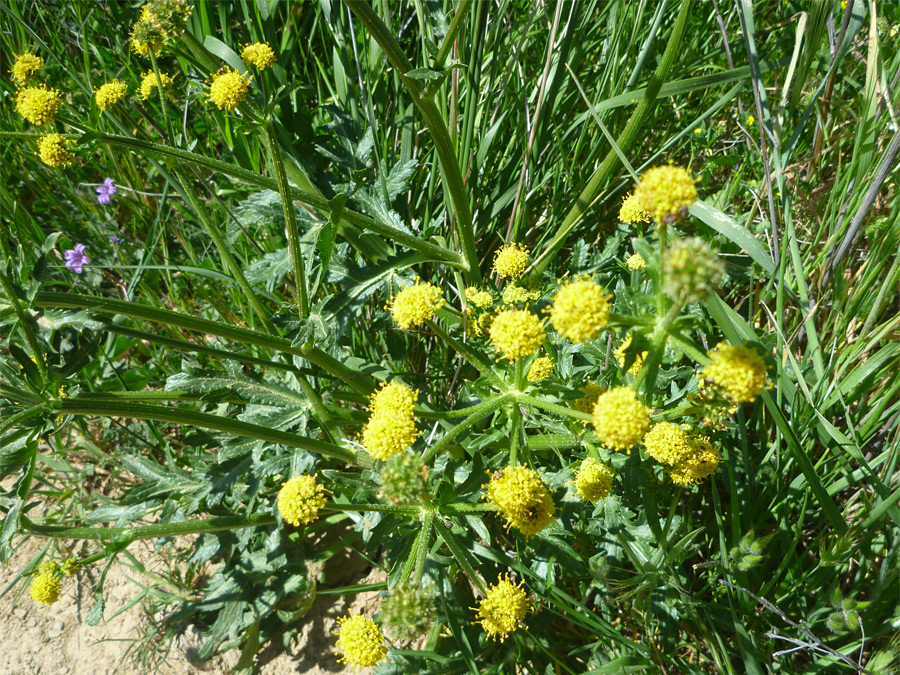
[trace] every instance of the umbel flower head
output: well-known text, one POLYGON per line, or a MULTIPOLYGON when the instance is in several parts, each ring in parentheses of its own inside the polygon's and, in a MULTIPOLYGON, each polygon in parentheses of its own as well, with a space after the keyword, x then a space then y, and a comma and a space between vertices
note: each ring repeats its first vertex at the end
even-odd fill
POLYGON ((547 378, 553 373, 554 365, 552 358, 546 356, 542 356, 535 359, 532 363, 526 377, 527 381, 533 382, 537 382, 547 378))
POLYGON ((418 390, 413 390, 399 383, 390 383, 384 385, 371 396, 370 417, 362 431, 362 443, 368 453, 375 459, 384 460, 404 450, 415 442, 420 433, 416 427, 413 407, 418 394, 418 390))
POLYGON ((577 493, 583 499, 595 502, 608 497, 611 491, 615 472, 610 466, 591 457, 587 457, 581 464, 575 476, 575 484, 577 493))
POLYGON ((101 110, 105 110, 116 104, 124 100, 127 94, 128 88, 126 83, 117 79, 112 80, 112 81, 101 86, 95 90, 95 99, 98 106, 101 110))
MULTIPOLYGON (((149 58, 151 50, 155 57, 159 54, 165 42, 165 37, 157 24, 151 20, 143 19, 133 24, 130 34, 131 44, 131 48, 133 52, 145 58, 149 58)), ((146 4, 142 10, 142 16, 149 16, 149 8, 146 4)))
POLYGON ((227 67, 212 75, 212 79, 209 85, 208 99, 214 103, 221 110, 225 109, 232 111, 245 100, 250 88, 251 75, 243 75, 236 70, 227 67))
POLYGON ((27 83, 32 77, 44 67, 44 60, 40 57, 29 52, 24 53, 16 56, 12 67, 9 71, 14 81, 20 85, 27 83))
POLYGON ((53 123, 63 103, 60 92, 54 88, 50 88, 45 85, 27 87, 19 90, 16 97, 16 111, 25 119, 36 126, 43 126, 53 123))
POLYGON ((659 224, 673 224, 686 217, 689 208, 697 199, 696 181, 685 168, 670 166, 653 167, 643 174, 634 192, 634 198, 638 206, 645 211, 659 224))
POLYGON ((724 266, 717 254, 706 242, 695 236, 673 242, 663 254, 662 262, 663 266, 664 291, 669 297, 676 298, 682 297, 688 302, 696 302, 718 292, 723 280, 724 266))
POLYGON ((507 527, 513 526, 527 536, 537 534, 553 521, 556 506, 548 489, 535 471, 524 465, 517 465, 494 473, 488 485, 486 498, 497 507, 506 520, 507 527))
POLYGON ((477 621, 481 623, 483 629, 491 639, 502 642, 521 625, 528 612, 532 611, 532 604, 522 586, 523 582, 514 585, 506 575, 499 578, 497 583, 489 587, 487 592, 477 607, 477 621))
POLYGON ((30 595, 34 601, 49 605, 58 601, 61 590, 60 571, 56 561, 43 561, 39 567, 38 573, 32 580, 30 586, 30 595))
MULTIPOLYGON (((146 100, 155 94, 158 84, 156 73, 152 70, 146 72, 142 79, 140 86, 137 93, 137 97, 142 100, 146 100)), ((172 85, 172 78, 160 71, 159 76, 164 91, 168 91, 172 85)))
POLYGON ((680 426, 670 422, 661 422, 654 425, 652 429, 644 436, 643 443, 649 455, 662 464, 669 466, 674 466, 689 456, 693 450, 692 441, 687 431, 680 426))
POLYGON ((241 52, 241 58, 244 63, 249 66, 255 66, 260 70, 264 70, 272 66, 276 60, 275 53, 267 42, 249 44, 244 46, 241 52))
POLYGON ((294 526, 298 526, 302 523, 309 524, 315 521, 321 508, 327 503, 325 489, 315 481, 315 474, 295 477, 284 483, 278 494, 277 501, 277 507, 284 521, 294 526))
POLYGON ((384 636, 380 627, 371 620, 360 614, 341 617, 337 619, 338 628, 337 633, 338 637, 337 645, 342 653, 341 663, 358 667, 371 667, 376 665, 384 659, 388 650, 384 645, 384 636))
POLYGON ((165 39, 170 39, 180 35, 192 13, 192 6, 185 0, 152 0, 141 7, 141 20, 153 24, 161 33, 165 39))
POLYGON ((417 277, 413 286, 408 286, 399 291, 397 295, 393 297, 387 307, 391 311, 394 321, 402 328, 407 330, 421 325, 432 318, 436 312, 444 306, 443 294, 439 288, 427 282, 421 283, 417 277))
POLYGON ((584 396, 574 401, 573 405, 576 410, 580 412, 589 414, 593 413, 594 408, 601 394, 607 391, 605 387, 589 380, 580 389, 584 396))
POLYGON ((539 318, 528 310, 521 310, 505 310, 498 313, 491 324, 489 333, 492 344, 499 351, 511 362, 534 353, 541 347, 545 338, 545 329, 539 318))
POLYGON ((38 141, 38 153, 42 162, 51 167, 63 167, 71 165, 75 162, 75 157, 71 150, 77 145, 73 140, 67 139, 62 135, 54 133, 42 135, 38 141))
POLYGON ((539 300, 542 294, 540 282, 536 279, 531 277, 528 277, 519 279, 514 282, 507 284, 502 293, 502 300, 505 305, 524 305, 539 300))
POLYGON ((721 455, 719 451, 712 443, 708 437, 702 436, 691 436, 691 451, 679 462, 668 470, 668 475, 675 484, 686 486, 695 484, 715 472, 721 460, 721 455))
POLYGON ((650 429, 650 409, 638 400, 633 390, 625 385, 610 390, 600 395, 593 411, 593 424, 597 435, 605 447, 619 451, 627 451, 636 445, 650 429))
POLYGON ((647 223, 651 221, 650 214, 639 205, 633 194, 628 194, 624 199, 619 212, 619 220, 624 223, 629 224, 647 223))
POLYGON ((646 269, 646 262, 640 254, 634 253, 626 261, 626 265, 629 269, 634 271, 646 269))
POLYGON ((707 353, 711 361, 701 372, 704 382, 724 395, 727 399, 736 404, 753 402, 760 393, 768 388, 767 377, 767 367, 763 358, 755 349, 735 346, 720 341, 715 348, 707 353))
POLYGON ((436 600, 433 587, 424 587, 421 582, 417 583, 410 579, 405 582, 394 587, 381 602, 381 619, 389 634, 403 640, 412 640, 419 636, 427 633, 434 623, 436 616, 436 600))
POLYGON ((521 277, 527 268, 529 261, 529 257, 528 250, 521 244, 514 243, 502 246, 495 253, 493 268, 499 277, 505 279, 515 279, 521 277))
POLYGON ((492 307, 494 302, 493 297, 488 291, 479 289, 476 287, 467 287, 465 290, 465 297, 466 303, 480 309, 488 309, 492 307))
POLYGON ((578 343, 594 339, 599 335, 608 322, 610 307, 608 297, 602 288, 589 279, 580 279, 564 283, 556 293, 550 312, 550 321, 556 331, 574 343, 578 343))

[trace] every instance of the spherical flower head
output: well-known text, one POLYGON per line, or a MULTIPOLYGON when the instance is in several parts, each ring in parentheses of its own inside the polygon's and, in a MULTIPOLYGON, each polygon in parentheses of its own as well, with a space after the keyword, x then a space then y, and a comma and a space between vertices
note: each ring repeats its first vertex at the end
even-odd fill
POLYGON ((428 466, 424 464, 421 455, 413 452, 401 452, 388 457, 378 478, 380 486, 380 496, 388 502, 398 505, 410 505, 421 504, 427 501, 429 493, 427 480, 429 471, 428 466))
POLYGON ((272 66, 276 60, 275 53, 267 42, 249 44, 244 46, 241 52, 241 58, 245 65, 257 67, 260 70, 264 70, 272 66))
POLYGON ((662 262, 663 266, 664 291, 669 297, 676 298, 682 297, 688 302, 696 302, 718 292, 723 280, 724 266, 717 254, 706 242, 696 236, 674 242, 663 254, 662 262))
POLYGON ((16 97, 16 111, 25 119, 36 126, 45 126, 53 123, 63 103, 60 92, 54 88, 50 88, 45 85, 27 87, 19 90, 16 97))
POLYGON ((580 279, 564 283, 556 293, 550 312, 550 321, 556 331, 574 343, 579 343, 597 338, 608 322, 610 306, 608 297, 600 286, 588 279, 580 279))
POLYGON ((686 169, 674 166, 662 166, 649 169, 641 178, 634 193, 634 197, 638 206, 648 213, 658 224, 673 224, 686 217, 689 208, 697 199, 696 181, 686 169))
POLYGON ((624 199, 619 212, 619 220, 624 223, 629 224, 648 223, 651 219, 650 214, 639 205, 633 194, 629 194, 624 199))
POLYGON ((611 492, 615 472, 610 466, 588 456, 581 464, 575 476, 575 484, 578 495, 583 499, 595 502, 607 498, 611 492))
POLYGON ((669 466, 673 466, 683 461, 693 452, 692 440, 687 430, 676 424, 668 422, 661 422, 654 425, 652 429, 644 436, 643 443, 649 455, 662 464, 669 466))
POLYGON ((514 243, 502 246, 496 251, 494 259, 493 268, 499 277, 505 279, 515 279, 521 277, 527 268, 529 263, 529 257, 528 250, 522 245, 514 243))
POLYGON ((580 389, 584 395, 583 397, 575 400, 573 405, 576 410, 583 413, 589 414, 593 413, 594 408, 601 394, 606 393, 606 387, 588 380, 584 386, 580 389))
POLYGON ((363 428, 361 436, 361 441, 369 455, 376 459, 385 460, 413 445, 421 433, 416 427, 414 419, 402 417, 395 418, 387 416, 372 416, 363 428))
POLYGON ((626 265, 630 270, 637 271, 642 270, 646 268, 646 262, 643 257, 639 254, 635 253, 630 256, 626 261, 626 265))
MULTIPOLYGON (((623 341, 618 348, 614 350, 613 354, 617 358, 620 368, 624 368, 627 360, 627 352, 633 341, 633 337, 629 334, 623 341)), ((627 372, 633 376, 636 376, 640 370, 648 354, 648 351, 644 351, 635 356, 634 360, 627 372)))
MULTIPOLYGON (((155 94, 158 84, 156 73, 152 70, 146 72, 142 79, 141 84, 137 93, 137 97, 142 100, 146 100, 155 94)), ((167 74, 159 72, 159 78, 162 83, 164 91, 168 91, 172 85, 172 79, 167 74)))
POLYGON ((529 277, 520 279, 513 283, 508 284, 504 289, 502 295, 502 300, 505 305, 522 305, 538 301, 541 297, 542 293, 539 280, 529 277))
POLYGON ((236 70, 227 67, 212 75, 212 79, 209 85, 208 99, 214 103, 219 109, 232 111, 245 100, 249 92, 252 76, 240 73, 236 70))
MULTIPOLYGON (((130 33, 131 45, 131 50, 135 53, 145 58, 149 58, 151 50, 155 56, 159 54, 165 42, 165 37, 157 24, 148 18, 138 21, 133 25, 130 33)), ((142 9, 142 16, 146 14, 142 9)))
POLYGON ((520 465, 499 471, 492 476, 487 489, 486 498, 497 507, 506 521, 507 528, 513 526, 527 536, 537 534, 551 523, 554 517, 555 505, 548 489, 535 471, 524 465, 520 465))
POLYGON ((444 304, 443 294, 439 288, 427 282, 423 283, 416 279, 414 285, 403 288, 391 300, 388 306, 395 322, 403 329, 410 329, 421 325, 433 318, 435 312, 442 308, 444 304))
POLYGON ((178 36, 184 29, 186 23, 192 12, 192 8, 186 0, 152 0, 141 7, 141 19, 154 25, 165 39, 170 39, 178 36))
POLYGON ((668 475, 675 484, 685 486, 696 484, 715 472, 721 460, 721 455, 718 449, 713 445, 708 437, 702 436, 693 436, 691 440, 691 451, 679 462, 668 470, 668 475))
POLYGON ((630 387, 622 386, 610 390, 600 395, 593 411, 593 424, 597 435, 605 446, 616 451, 627 451, 634 447, 650 429, 651 423, 649 415, 652 410, 638 400, 634 392, 630 387))
POLYGON ((531 365, 527 374, 526 379, 531 382, 537 382, 547 378, 553 373, 554 365, 553 359, 545 355, 534 360, 531 365))
POLYGON ((315 479, 315 475, 306 475, 292 478, 283 484, 277 496, 277 507, 284 521, 294 526, 298 526, 302 523, 309 524, 317 520, 319 511, 327 502, 325 490, 315 479))
POLYGON ((14 81, 21 85, 26 83, 38 72, 44 67, 44 61, 40 56, 26 52, 20 55, 17 55, 10 72, 14 81))
POLYGON ((520 358, 533 354, 540 348, 544 341, 546 333, 543 325, 538 317, 529 311, 524 310, 505 310, 498 313, 491 324, 489 333, 490 339, 494 347, 504 355, 509 361, 514 362, 520 358))
POLYGON ((762 356, 755 349, 736 346, 722 342, 707 353, 711 361, 701 372, 705 382, 722 393, 727 399, 736 404, 753 402, 760 393, 768 388, 767 377, 767 366, 762 356))
POLYGON ((497 583, 490 586, 485 596, 479 603, 477 610, 477 619, 481 624, 483 629, 491 639, 502 642, 523 623, 525 616, 533 610, 531 602, 522 586, 523 581, 516 585, 510 581, 509 575, 499 578, 497 583))
POLYGON ((409 580, 394 587, 382 601, 381 608, 381 619, 389 634, 403 640, 412 640, 427 633, 433 625, 437 614, 434 590, 432 586, 425 587, 420 583, 409 580))
POLYGON ((38 573, 32 580, 30 587, 30 595, 34 601, 49 605, 58 601, 61 590, 61 585, 59 577, 59 569, 57 564, 53 561, 44 561, 39 567, 38 573))
POLYGON ((465 297, 466 303, 480 309, 488 309, 492 307, 494 301, 492 296, 488 291, 479 289, 475 287, 467 287, 465 290, 465 297))
POLYGON ((98 106, 101 110, 105 110, 116 104, 124 100, 127 94, 128 90, 127 84, 115 78, 114 80, 101 86, 95 90, 95 99, 98 106))
POLYGON ((71 151, 76 145, 74 141, 70 140, 59 134, 51 133, 40 137, 38 141, 38 153, 42 162, 51 167, 63 167, 71 165, 75 162, 75 156, 71 151))
POLYGON ((362 615, 349 615, 337 619, 338 628, 337 633, 338 637, 337 645, 342 653, 341 662, 348 665, 360 667, 372 667, 381 662, 387 654, 388 649, 384 645, 384 636, 380 627, 371 620, 366 618, 362 615))
POLYGON ((386 415, 394 417, 413 416, 415 403, 420 392, 410 388, 398 382, 382 383, 382 385, 369 398, 370 402, 369 409, 372 415, 386 415))

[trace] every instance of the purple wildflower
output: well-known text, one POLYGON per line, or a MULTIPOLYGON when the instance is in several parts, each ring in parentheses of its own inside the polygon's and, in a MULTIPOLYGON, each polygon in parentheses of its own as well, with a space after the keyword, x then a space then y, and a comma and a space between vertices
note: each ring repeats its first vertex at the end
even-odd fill
POLYGON ((120 243, 124 241, 125 240, 115 235, 110 235, 112 243, 120 243))
POLYGON ((81 274, 83 270, 83 266, 90 264, 90 260, 84 253, 85 244, 77 244, 74 249, 64 251, 65 267, 73 271, 77 274, 81 274))
POLYGON ((102 185, 96 188, 96 192, 98 193, 97 199, 100 204, 106 205, 110 204, 110 197, 116 193, 117 187, 112 178, 105 178, 102 185))

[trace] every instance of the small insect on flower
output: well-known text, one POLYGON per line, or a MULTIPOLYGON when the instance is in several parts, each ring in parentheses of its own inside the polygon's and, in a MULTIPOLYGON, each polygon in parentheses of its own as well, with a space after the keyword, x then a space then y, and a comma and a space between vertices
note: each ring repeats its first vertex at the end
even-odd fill
POLYGON ((106 205, 110 204, 110 197, 117 192, 117 187, 115 184, 113 179, 108 177, 104 179, 103 184, 97 187, 96 191, 98 194, 97 199, 98 203, 106 205))
POLYGON ((29 52, 24 53, 16 56, 12 67, 9 71, 14 81, 21 85, 26 83, 38 72, 44 67, 44 60, 40 57, 29 52))
POLYGON ((662 166, 649 169, 642 176, 634 192, 634 197, 638 206, 649 214, 659 224, 673 224, 687 217, 689 207, 697 200, 696 181, 686 169, 674 166, 662 166))
POLYGON ((77 145, 73 140, 67 139, 62 135, 54 133, 50 133, 41 137, 38 142, 38 153, 42 162, 51 167, 63 167, 71 165, 75 162, 75 157, 71 150, 77 145))
POLYGON ((499 478, 495 473, 489 483, 485 497, 498 508, 501 514, 505 518, 507 527, 513 526, 527 536, 535 535, 549 525, 554 518, 555 505, 548 489, 535 470, 523 465, 511 466, 500 472, 499 478))
POLYGON ((284 521, 294 526, 313 523, 317 518, 320 510, 327 502, 326 492, 323 486, 317 483, 314 474, 295 477, 284 483, 278 494, 277 501, 277 507, 284 521))
POLYGON ((524 625, 523 621, 527 614, 533 610, 532 604, 522 586, 523 582, 513 584, 507 574, 499 578, 497 583, 490 586, 485 596, 479 603, 478 607, 473 609, 477 610, 477 622, 481 623, 483 629, 491 639, 501 642, 505 641, 509 635, 519 627, 524 625))
POLYGON ((255 66, 260 70, 264 70, 270 67, 275 63, 276 59, 275 53, 267 42, 249 44, 244 46, 241 52, 241 58, 244 63, 249 66, 255 66))
POLYGON ((491 324, 489 332, 491 343, 499 351, 511 362, 534 353, 540 348, 544 341, 546 335, 544 327, 539 318, 529 310, 505 310, 498 313, 491 324))
POLYGON ((615 473, 611 466, 588 456, 581 464, 575 476, 575 484, 578 495, 583 499, 595 502, 607 498, 611 491, 615 473))
POLYGON ((243 74, 229 67, 223 67, 216 74, 212 75, 212 79, 209 85, 208 99, 214 103, 221 110, 233 111, 246 99, 250 88, 251 75, 243 74))
POLYGON ((426 282, 422 283, 417 278, 412 286, 408 286, 399 291, 397 295, 392 298, 386 308, 390 310, 394 320, 400 327, 407 330, 421 325, 433 318, 435 312, 442 308, 445 303, 442 292, 438 287, 426 282))
POLYGON ((527 381, 533 382, 537 382, 547 378, 553 373, 554 365, 553 359, 547 356, 543 356, 535 359, 532 363, 526 377, 527 381))
POLYGON ((128 87, 126 83, 117 79, 115 79, 110 82, 104 84, 95 90, 95 100, 98 106, 101 110, 105 110, 124 100, 128 91, 128 87))
MULTIPOLYGON (((157 89, 158 85, 156 74, 154 71, 147 71, 143 77, 137 95, 140 100, 146 100, 153 96, 157 89)), ((173 82, 171 77, 164 73, 159 73, 159 79, 162 83, 164 92, 170 90, 173 82)))
POLYGON ((60 93, 57 89, 50 88, 45 85, 27 87, 19 90, 16 96, 16 111, 25 119, 36 126, 44 126, 53 123, 63 103, 60 93))
POLYGON ((770 386, 767 380, 767 366, 762 356, 755 349, 736 346, 721 342, 707 354, 712 361, 700 371, 702 376, 709 385, 723 394, 727 399, 736 404, 753 402, 759 394, 770 386))
POLYGON ((650 429, 650 409, 640 401, 630 387, 622 386, 610 390, 600 395, 593 411, 593 424, 597 434, 604 446, 617 451, 628 451, 636 445, 650 429))
POLYGON ((600 286, 586 278, 564 282, 555 295, 550 312, 550 321, 556 331, 576 344, 597 338, 608 322, 610 308, 609 297, 600 286))
POLYGON ((85 244, 77 244, 74 249, 69 249, 64 252, 65 267, 80 275, 83 271, 83 267, 90 264, 90 259, 84 254, 85 244))
POLYGON ((358 667, 372 667, 381 662, 387 654, 388 650, 384 645, 384 635, 380 627, 371 620, 360 614, 341 617, 337 619, 338 628, 337 633, 338 637, 337 645, 342 653, 341 663, 358 667))
POLYGON ((499 277, 505 279, 514 279, 522 276, 527 268, 529 261, 529 254, 527 248, 519 244, 515 243, 500 247, 495 254, 493 268, 499 277))

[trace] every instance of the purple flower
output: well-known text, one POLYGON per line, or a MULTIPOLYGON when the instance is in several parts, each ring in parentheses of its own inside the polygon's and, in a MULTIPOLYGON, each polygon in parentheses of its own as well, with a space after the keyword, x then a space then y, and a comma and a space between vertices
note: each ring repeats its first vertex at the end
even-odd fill
POLYGON ((124 241, 125 240, 115 235, 110 235, 112 243, 120 243, 124 241))
POLYGON ((106 205, 110 204, 110 197, 116 193, 117 188, 112 178, 105 178, 102 185, 96 188, 96 192, 98 193, 97 199, 100 204, 106 205))
POLYGON ((77 244, 74 249, 64 251, 65 267, 73 271, 77 274, 81 274, 83 270, 83 266, 90 264, 90 260, 84 253, 85 244, 77 244))

